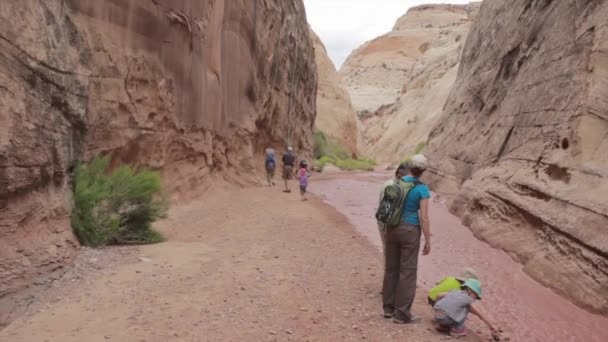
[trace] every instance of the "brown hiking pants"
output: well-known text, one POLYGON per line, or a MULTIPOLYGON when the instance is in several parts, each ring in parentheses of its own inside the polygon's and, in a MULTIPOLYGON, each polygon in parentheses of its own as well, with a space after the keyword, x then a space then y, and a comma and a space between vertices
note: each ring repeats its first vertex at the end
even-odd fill
POLYGON ((413 317, 410 311, 416 294, 417 270, 421 236, 421 231, 419 227, 403 223, 401 225, 386 232, 385 271, 383 285, 383 305, 385 312, 393 310, 396 318, 409 322, 413 317))

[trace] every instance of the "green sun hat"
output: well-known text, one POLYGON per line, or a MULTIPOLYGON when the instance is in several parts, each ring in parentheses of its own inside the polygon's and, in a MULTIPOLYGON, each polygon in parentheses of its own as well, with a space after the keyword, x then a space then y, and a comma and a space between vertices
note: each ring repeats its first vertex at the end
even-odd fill
POLYGON ((463 289, 464 287, 468 288, 477 294, 478 298, 481 299, 482 297, 482 288, 481 283, 479 280, 470 278, 472 279, 467 279, 463 285, 463 289))

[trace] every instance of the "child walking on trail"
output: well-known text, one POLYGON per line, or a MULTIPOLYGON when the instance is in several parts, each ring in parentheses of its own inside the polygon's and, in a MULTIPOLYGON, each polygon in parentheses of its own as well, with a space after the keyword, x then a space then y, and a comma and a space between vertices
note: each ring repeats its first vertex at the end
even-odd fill
POLYGON ((428 296, 428 303, 433 306, 434 306, 437 300, 438 295, 442 293, 446 293, 455 290, 461 290, 462 285, 464 284, 467 279, 474 279, 478 280, 476 273, 472 268, 467 267, 457 276, 449 276, 444 278, 439 282, 429 291, 428 296))
POLYGON ((299 166, 299 169, 296 175, 299 179, 300 191, 302 201, 307 201, 306 194, 308 182, 308 177, 310 177, 310 174, 308 170, 308 166, 306 161, 302 160, 299 166))
POLYGON ((498 330, 486 316, 482 313, 474 302, 482 299, 482 292, 481 283, 476 279, 467 279, 462 286, 462 290, 455 290, 445 293, 441 293, 437 296, 438 300, 434 307, 435 321, 437 325, 437 330, 444 332, 448 332, 451 336, 465 336, 466 332, 464 324, 469 312, 477 316, 492 330, 493 334, 497 334, 498 330))

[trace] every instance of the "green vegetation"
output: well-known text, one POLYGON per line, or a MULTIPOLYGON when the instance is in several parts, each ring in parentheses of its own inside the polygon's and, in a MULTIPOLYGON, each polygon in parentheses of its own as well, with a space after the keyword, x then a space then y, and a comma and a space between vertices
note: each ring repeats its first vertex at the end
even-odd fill
POLYGON ((347 159, 351 157, 350 152, 346 148, 330 139, 327 138, 324 133, 320 131, 316 131, 314 134, 314 140, 313 151, 315 159, 320 159, 325 156, 335 159, 347 159))
POLYGON ((423 141, 423 142, 418 143, 415 149, 414 154, 414 155, 419 154, 423 151, 426 146, 426 142, 423 141))
POLYGON ((426 146, 426 141, 425 143, 424 141, 417 144, 412 154, 408 155, 407 157, 400 161, 397 165, 391 164, 386 167, 386 170, 389 171, 395 170, 397 166, 402 163, 409 163, 410 160, 413 155, 419 154, 423 152, 426 146))
POLYGON ((335 160, 334 159, 327 156, 323 156, 315 161, 315 170, 319 172, 322 172, 326 165, 329 164, 335 164, 335 160))
POLYGON ((418 143, 412 154, 408 156, 399 163, 408 163, 411 159, 412 156, 418 154, 422 153, 424 149, 426 146, 426 142, 423 141, 423 142, 418 143))
POLYGON ((336 160, 335 165, 339 168, 343 170, 356 170, 373 171, 376 165, 376 161, 369 159, 347 159, 343 160, 336 160))
POLYGON ((88 164, 77 166, 74 183, 74 208, 71 221, 72 227, 81 244, 94 247, 112 244, 134 244, 155 243, 163 240, 162 235, 151 228, 151 223, 165 216, 168 208, 168 203, 162 192, 161 179, 158 172, 146 170, 134 170, 128 166, 122 166, 109 173, 110 157, 97 157, 88 164))
POLYGON ((315 169, 321 173, 327 164, 332 164, 343 170, 358 170, 373 171, 376 164, 375 160, 360 158, 362 159, 353 159, 347 149, 331 139, 328 139, 323 132, 318 131, 314 133, 314 147, 315 169))
POLYGON ((354 159, 350 158, 346 159, 336 159, 325 156, 315 162, 315 169, 321 173, 327 164, 332 164, 341 169, 350 171, 354 170, 373 171, 377 163, 373 160, 367 159, 354 159))

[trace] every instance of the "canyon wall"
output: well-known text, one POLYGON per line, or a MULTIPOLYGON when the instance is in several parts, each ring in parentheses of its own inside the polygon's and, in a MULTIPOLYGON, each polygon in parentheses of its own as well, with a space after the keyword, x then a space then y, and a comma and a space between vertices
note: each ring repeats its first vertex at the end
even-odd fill
POLYGON ((343 146, 352 154, 356 156, 359 133, 358 119, 350 101, 349 94, 342 84, 341 76, 338 73, 333 63, 328 56, 326 49, 319 37, 311 29, 311 34, 314 45, 318 76, 317 105, 317 114, 315 124, 316 129, 324 133, 326 137, 333 140, 343 146))
MULTIPOLYGON (((124 163, 153 168, 162 172, 166 187, 174 196, 201 190, 218 180, 239 184, 255 182, 255 169, 262 170, 264 148, 270 146, 281 149, 289 143, 301 154, 310 155, 312 151, 312 134, 316 112, 316 67, 302 0, 150 0, 52 0, 10 1, 0 1, 0 190, 0 298, 28 286, 71 260, 77 248, 70 226, 70 178, 75 163, 100 154, 111 154, 115 164, 124 163)), ((0 303, 3 315, 11 309, 0 303)))
POLYGON ((373 156, 379 162, 395 163, 412 154, 418 144, 425 142, 441 111, 456 77, 462 49, 470 28, 479 8, 479 3, 472 3, 468 5, 425 5, 411 8, 408 12, 397 20, 392 31, 365 44, 350 55, 341 70, 361 121, 363 140, 361 144, 363 154, 373 156))
POLYGON ((434 189, 455 195, 451 207, 478 236, 511 253, 523 263, 525 271, 539 281, 579 304, 599 313, 608 314, 608 155, 608 27, 608 2, 604 1, 500 0, 485 0, 466 43, 457 79, 438 124, 430 134, 428 150, 431 166, 428 175, 434 189))

